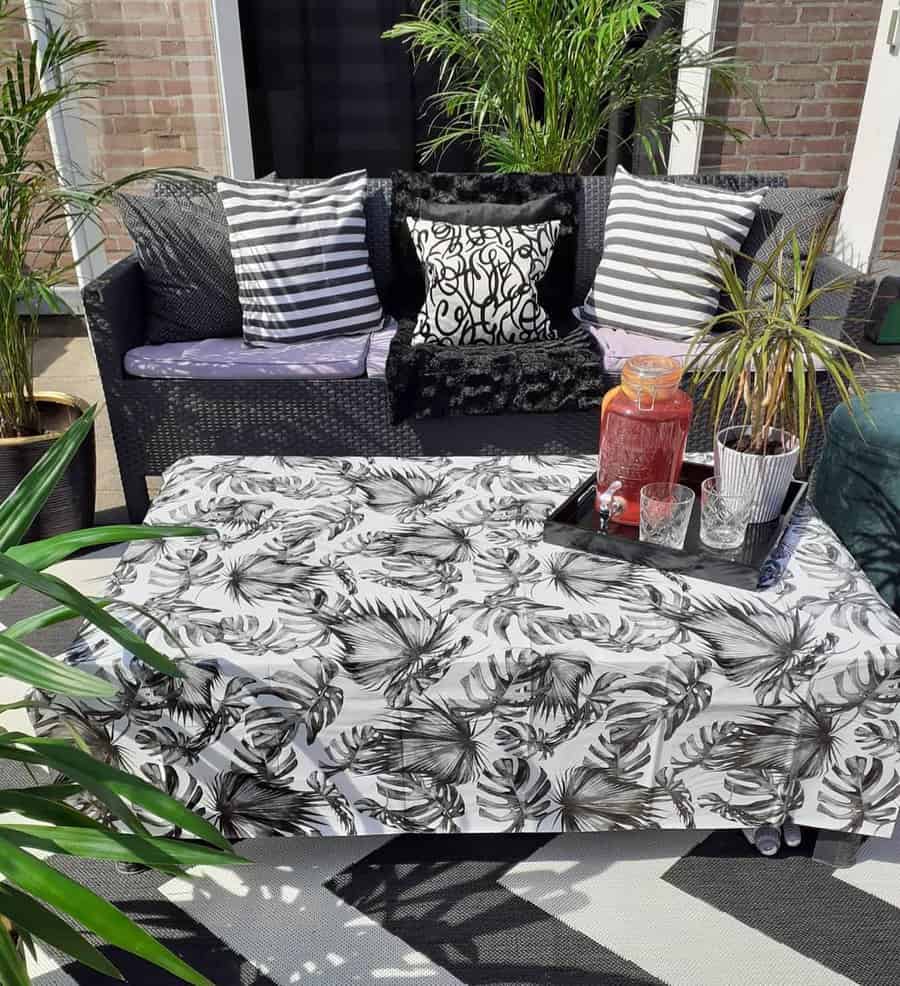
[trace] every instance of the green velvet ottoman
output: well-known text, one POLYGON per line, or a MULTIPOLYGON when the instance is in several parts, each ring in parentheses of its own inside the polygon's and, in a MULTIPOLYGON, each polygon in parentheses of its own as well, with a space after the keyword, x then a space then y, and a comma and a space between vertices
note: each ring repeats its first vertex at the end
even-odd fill
POLYGON ((869 417, 854 400, 855 422, 846 404, 839 406, 829 420, 826 445, 814 478, 814 503, 824 519, 840 537, 875 586, 894 611, 900 613, 900 392, 877 392, 869 395, 869 417))

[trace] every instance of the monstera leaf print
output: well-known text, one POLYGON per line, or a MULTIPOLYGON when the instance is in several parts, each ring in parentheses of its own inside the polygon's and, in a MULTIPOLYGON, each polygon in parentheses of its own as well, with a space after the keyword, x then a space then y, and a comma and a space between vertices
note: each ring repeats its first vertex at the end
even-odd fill
POLYGON ((645 768, 651 763, 651 750, 649 744, 629 745, 611 743, 605 736, 601 735, 589 746, 583 762, 585 766, 600 767, 610 775, 623 780, 637 782, 645 775, 645 768))
POLYGON ((321 811, 327 805, 321 794, 313 791, 297 791, 283 785, 266 782, 247 772, 231 769, 215 775, 210 783, 211 820, 227 839, 251 838, 258 835, 291 835, 295 834, 320 835, 326 822, 321 811))
POLYGON ((448 562, 436 562, 422 558, 410 556, 401 556, 396 558, 384 558, 379 569, 368 570, 361 573, 363 579, 392 588, 396 588, 430 596, 439 601, 456 594, 458 584, 462 582, 463 576, 458 566, 448 562))
POLYGON ((349 596, 343 596, 330 603, 324 593, 315 593, 310 596, 305 595, 289 604, 282 605, 279 609, 280 622, 286 634, 290 635, 295 647, 316 649, 326 647, 334 641, 336 628, 344 623, 353 601, 349 596))
POLYGON ((251 615, 237 615, 222 618, 215 629, 215 641, 238 653, 260 657, 273 654, 283 655, 296 653, 297 649, 297 641, 278 620, 265 621, 251 615))
POLYGON ((775 704, 781 701, 783 692, 792 693, 805 686, 822 667, 834 644, 834 637, 820 638, 815 635, 813 621, 796 611, 785 613, 757 599, 734 598, 726 602, 715 602, 678 615, 683 628, 701 639, 721 670, 731 681, 741 685, 754 685, 757 702, 761 704, 775 704))
POLYGON ((282 509, 271 512, 265 519, 265 530, 272 533, 268 542, 272 549, 282 551, 293 557, 314 539, 321 536, 327 539, 333 539, 362 522, 363 514, 358 506, 348 501, 335 503, 329 502, 318 503, 301 511, 294 509, 282 509))
POLYGON ((521 758, 508 757, 496 760, 479 776, 476 800, 480 814, 488 819, 504 824, 504 832, 519 833, 527 827, 534 830, 550 812, 550 782, 543 769, 521 758))
POLYGON ((680 744, 679 751, 672 759, 671 764, 674 770, 678 772, 695 768, 714 770, 720 769, 720 764, 726 759, 732 756, 731 740, 740 730, 740 725, 731 721, 717 722, 703 727, 680 744))
POLYGON ((729 772, 725 779, 725 788, 733 797, 727 801, 714 793, 703 794, 700 799, 701 805, 727 819, 749 826, 757 826, 767 823, 780 825, 804 804, 803 788, 796 777, 769 770, 746 769, 729 772), (734 798, 751 799, 736 802, 734 798))
POLYGON ((501 593, 492 595, 481 601, 461 600, 454 605, 454 612, 464 619, 472 619, 475 629, 485 636, 496 636, 506 643, 510 642, 509 631, 514 622, 527 636, 535 620, 549 616, 559 611, 559 607, 544 604, 522 596, 508 596, 501 593))
POLYGON ((459 710, 426 699, 426 704, 421 707, 397 710, 377 726, 385 743, 385 758, 391 773, 421 774, 446 783, 459 784, 470 782, 483 767, 483 757, 481 745, 475 737, 474 725, 459 710))
POLYGON ((553 794, 553 800, 561 829, 565 832, 584 832, 617 829, 641 829, 658 827, 667 799, 665 792, 655 788, 647 788, 614 776, 601 767, 579 766, 568 770, 558 779, 553 794))
POLYGON ((384 694, 390 707, 404 706, 444 676, 451 663, 469 646, 469 638, 456 636, 450 613, 440 613, 434 616, 420 606, 391 608, 380 601, 360 605, 350 610, 334 631, 343 648, 342 663, 345 671, 363 688, 384 694))
POLYGON ((370 509, 396 517, 406 522, 419 520, 441 509, 453 499, 453 485, 447 477, 412 467, 373 467, 359 486, 370 509))
POLYGON ((842 831, 856 832, 865 824, 880 826, 892 824, 896 820, 900 787, 900 778, 896 770, 886 771, 884 762, 879 758, 848 757, 842 765, 836 764, 830 774, 825 777, 818 801, 819 810, 829 817, 843 822, 842 831))
POLYGON ((357 835, 356 822, 351 804, 347 797, 340 791, 336 784, 321 771, 313 771, 306 780, 311 791, 320 796, 333 812, 339 823, 344 835, 357 835))
POLYGON ((496 730, 495 739, 501 748, 512 755, 530 759, 535 756, 545 759, 549 757, 554 753, 556 746, 552 736, 545 730, 537 727, 527 722, 505 724, 496 730))
POLYGON ((253 746, 277 750, 293 742, 301 726, 305 727, 306 744, 311 746, 322 729, 336 719, 343 705, 343 692, 331 683, 339 667, 333 662, 312 658, 294 662, 298 672, 279 670, 264 681, 250 686, 248 690, 258 704, 244 716, 253 746))
POLYGON ((612 688, 621 692, 639 692, 645 695, 644 699, 614 704, 607 714, 607 726, 611 740, 616 744, 632 745, 645 739, 662 725, 664 740, 670 739, 675 730, 706 708, 712 696, 712 685, 703 678, 710 669, 711 662, 684 655, 671 657, 664 665, 650 667, 638 674, 628 675, 612 688))
POLYGON ((152 589, 178 597, 188 590, 212 585, 224 567, 224 563, 217 552, 212 552, 196 544, 184 544, 179 540, 178 547, 167 550, 163 558, 159 559, 150 571, 149 584, 152 589))
POLYGON ((842 701, 830 703, 829 707, 834 711, 857 711, 864 716, 887 717, 893 714, 900 703, 900 646, 883 646, 876 650, 869 651, 835 676, 835 686, 842 701))
POLYGON ((670 766, 658 771, 654 778, 654 784, 660 790, 665 792, 671 800, 682 823, 686 829, 693 829, 695 825, 695 812, 692 795, 684 780, 670 766))
POLYGON ((465 803, 455 785, 437 780, 430 776, 406 773, 399 775, 389 774, 379 778, 376 785, 379 794, 389 802, 399 802, 400 807, 390 809, 393 826, 408 832, 438 832, 448 834, 458 833, 460 829, 457 819, 465 815, 465 803))
POLYGON ((492 714, 501 719, 519 718, 528 714, 534 700, 535 686, 538 669, 532 657, 538 656, 532 650, 508 649, 501 654, 493 653, 487 655, 486 661, 474 665, 471 671, 462 677, 460 683, 468 702, 459 705, 468 717, 492 714))
POLYGON ((598 559, 586 554, 571 552, 559 552, 551 555, 546 559, 547 573, 544 578, 549 585, 564 596, 580 602, 596 602, 605 598, 631 594, 643 583, 651 578, 647 570, 629 563, 607 559, 598 559))
POLYGON ((232 767, 237 770, 249 772, 265 783, 289 785, 298 768, 299 762, 296 750, 291 746, 275 749, 268 747, 255 747, 252 743, 250 737, 245 737, 234 750, 232 767))
POLYGON ((711 769, 729 771, 748 769, 768 770, 779 775, 794 775, 802 779, 821 775, 839 756, 843 721, 829 712, 826 707, 802 702, 796 705, 775 709, 761 709, 734 723, 734 728, 720 735, 713 748, 706 752, 703 763, 711 769))
POLYGON ((870 753, 893 758, 900 757, 900 722, 894 720, 885 720, 867 721, 856 727, 855 733, 862 749, 870 753))
POLYGON ((344 731, 327 746, 325 759, 318 765, 326 777, 344 771, 364 775, 377 774, 387 769, 382 736, 371 724, 356 726, 344 731))
POLYGON ((494 548, 475 559, 473 568, 477 582, 491 589, 491 594, 517 596, 530 589, 540 579, 541 569, 539 561, 530 553, 514 548, 494 548))
POLYGON ((166 765, 182 763, 189 765, 196 764, 206 745, 205 738, 192 735, 168 725, 159 725, 152 728, 139 729, 134 736, 136 743, 142 748, 166 765))

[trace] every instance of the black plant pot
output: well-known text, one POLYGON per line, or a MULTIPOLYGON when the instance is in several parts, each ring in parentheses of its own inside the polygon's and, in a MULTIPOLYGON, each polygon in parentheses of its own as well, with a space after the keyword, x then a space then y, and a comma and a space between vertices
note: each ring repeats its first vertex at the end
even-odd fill
MULTIPOLYGON (((92 526, 94 521, 96 486, 96 455, 94 427, 90 432, 48 499, 23 540, 29 541, 92 526)), ((87 405, 77 398, 61 393, 35 393, 40 413, 43 434, 28 437, 0 439, 0 500, 5 499, 61 434, 85 412, 87 405)))

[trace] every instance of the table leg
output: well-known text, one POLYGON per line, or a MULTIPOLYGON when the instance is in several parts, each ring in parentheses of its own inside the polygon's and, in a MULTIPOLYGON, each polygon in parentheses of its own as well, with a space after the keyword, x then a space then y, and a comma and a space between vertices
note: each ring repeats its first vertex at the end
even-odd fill
POLYGON ((820 830, 817 835, 816 842, 812 858, 816 861, 835 868, 843 868, 853 865, 856 861, 859 850, 866 840, 865 836, 833 831, 820 830))

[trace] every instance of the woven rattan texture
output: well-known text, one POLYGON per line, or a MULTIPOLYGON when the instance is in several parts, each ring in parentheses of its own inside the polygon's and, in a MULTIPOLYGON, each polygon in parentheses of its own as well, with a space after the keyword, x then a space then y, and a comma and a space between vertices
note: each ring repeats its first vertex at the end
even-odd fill
MULTIPOLYGON (((382 380, 305 381, 301 380, 239 381, 148 380, 126 377, 123 368, 124 353, 146 342, 143 276, 135 257, 117 263, 84 289, 85 310, 103 384, 129 512, 133 519, 141 520, 148 504, 145 477, 157 474, 183 456, 200 453, 306 455, 403 455, 590 452, 596 447, 598 432, 597 410, 450 417, 392 424, 386 387, 382 380)), ((813 311, 813 324, 825 331, 861 340, 872 295, 872 281, 830 257, 821 262, 816 277, 817 286, 837 277, 856 277, 856 288, 850 295, 824 296, 813 311)), ((575 303, 580 302, 590 284, 602 244, 602 225, 608 197, 607 179, 583 179, 581 191, 575 303)), ((380 292, 390 284, 390 180, 372 179, 367 203, 368 233, 374 274, 380 292)), ((742 190, 785 183, 779 176, 708 176, 704 181, 742 190)), ((696 414, 688 443, 692 451, 711 449, 711 426, 706 413, 696 414)), ((838 395, 824 383, 820 394, 827 414, 838 402, 838 395)), ((808 462, 814 462, 823 443, 819 430, 811 436, 808 462)), ((610 375, 605 385, 612 386, 618 381, 610 375)))

